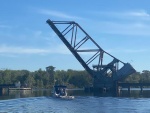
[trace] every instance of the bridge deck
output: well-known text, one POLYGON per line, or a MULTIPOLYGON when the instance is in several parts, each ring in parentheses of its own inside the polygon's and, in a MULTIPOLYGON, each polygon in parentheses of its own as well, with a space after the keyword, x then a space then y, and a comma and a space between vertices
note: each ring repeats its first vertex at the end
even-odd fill
POLYGON ((4 88, 15 87, 15 84, 0 84, 0 88, 4 88))
POLYGON ((146 86, 150 86, 150 83, 118 83, 118 86, 125 87, 123 88, 130 87, 136 87, 140 86, 141 87, 146 86))

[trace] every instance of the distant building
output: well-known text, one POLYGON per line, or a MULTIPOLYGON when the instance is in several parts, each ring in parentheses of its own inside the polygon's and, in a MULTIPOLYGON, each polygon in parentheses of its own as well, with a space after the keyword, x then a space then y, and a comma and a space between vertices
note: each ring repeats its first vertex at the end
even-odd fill
POLYGON ((20 81, 19 81, 15 83, 16 88, 20 88, 21 84, 20 85, 20 81))

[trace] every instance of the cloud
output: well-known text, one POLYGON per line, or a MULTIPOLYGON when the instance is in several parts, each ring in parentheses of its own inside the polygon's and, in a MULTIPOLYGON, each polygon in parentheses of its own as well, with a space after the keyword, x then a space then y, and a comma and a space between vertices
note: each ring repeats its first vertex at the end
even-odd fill
POLYGON ((92 16, 81 23, 84 24, 85 28, 88 27, 89 31, 97 34, 99 32, 106 34, 121 35, 136 36, 140 37, 144 36, 149 37, 150 35, 150 14, 145 10, 128 10, 124 11, 91 11, 87 12, 89 13, 87 14, 92 16), (90 28, 87 24, 86 26, 86 23, 90 23, 91 24, 90 28))
POLYGON ((56 46, 55 46, 50 49, 53 51, 50 51, 54 53, 65 54, 71 54, 71 53, 67 47, 63 44, 61 44, 56 46))
POLYGON ((48 51, 43 49, 31 48, 27 48, 19 47, 11 46, 1 45, 0 48, 0 53, 4 53, 2 54, 7 53, 11 54, 9 53, 18 54, 36 54, 47 53, 48 51))
POLYGON ((139 22, 133 21, 135 22, 129 21, 116 21, 118 22, 110 20, 108 21, 100 21, 94 20, 96 21, 89 21, 92 25, 90 26, 89 31, 93 33, 98 33, 100 31, 101 33, 108 34, 122 35, 139 36, 137 37, 141 36, 139 37, 144 36, 150 36, 150 22, 145 23, 143 22, 139 22))
POLYGON ((150 27, 142 23, 125 23, 127 24, 119 23, 109 23, 109 25, 107 24, 109 26, 104 25, 108 28, 105 29, 106 33, 108 30, 108 33, 114 34, 129 35, 135 35, 140 36, 138 35, 145 36, 150 36, 150 32, 148 31, 150 31, 150 27))
POLYGON ((135 11, 125 12, 125 15, 129 16, 140 17, 146 17, 144 18, 150 17, 150 15, 147 11, 143 10, 138 10, 140 11, 135 11))
POLYGON ((145 53, 150 51, 146 49, 139 49, 137 50, 133 49, 135 50, 130 49, 126 49, 125 51, 124 49, 124 52, 129 53, 145 53))
POLYGON ((41 54, 39 55, 52 54, 56 53, 59 54, 70 54, 69 50, 64 46, 66 45, 61 45, 48 48, 48 47, 45 49, 41 48, 43 49, 39 48, 29 48, 14 46, 0 45, 0 54, 4 56, 4 54, 9 55, 13 56, 11 55, 16 54, 41 54))
POLYGON ((92 14, 102 17, 103 16, 111 18, 126 19, 130 19, 137 20, 141 19, 142 20, 147 20, 145 19, 150 20, 150 14, 145 10, 133 10, 131 11, 101 11, 99 12, 95 11, 91 12, 92 14))
MULTIPOLYGON (((59 45, 58 45, 54 47, 50 47, 45 49, 37 48, 31 48, 19 47, 13 46, 1 45, 0 48, 0 56, 4 57, 17 58, 19 54, 20 55, 45 55, 43 56, 53 54, 59 54, 72 55, 72 54, 65 45, 61 44, 59 45)), ((138 54, 149 52, 149 50, 143 49, 138 49, 140 50, 134 49, 108 49, 105 51, 111 54, 122 53, 127 54, 129 53, 134 54, 138 54)), ((94 53, 88 52, 84 53, 79 53, 81 57, 85 58, 83 59, 90 58, 89 56, 94 55, 94 53)), ((116 58, 116 55, 115 56, 116 58)))
POLYGON ((110 49, 106 50, 107 52, 112 53, 145 53, 150 51, 150 50, 146 49, 110 49))
POLYGON ((48 15, 61 18, 72 19, 83 19, 80 17, 69 15, 65 13, 57 11, 51 10, 41 9, 37 11, 39 12, 38 13, 46 15, 48 15))

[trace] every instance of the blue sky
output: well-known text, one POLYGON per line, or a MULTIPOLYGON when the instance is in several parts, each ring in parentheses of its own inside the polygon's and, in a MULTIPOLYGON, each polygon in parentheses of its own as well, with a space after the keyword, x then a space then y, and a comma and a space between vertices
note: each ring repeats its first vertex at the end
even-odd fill
POLYGON ((23 1, 19 0, 15 0, 15 2, 11 0, 1 0, 0 3, 0 69, 16 69, 14 70, 26 69, 32 71, 38 70, 40 68, 44 69, 50 65, 54 66, 58 70, 68 70, 66 69, 82 70, 84 69, 81 65, 70 52, 60 40, 46 22, 47 19, 64 21, 62 20, 75 21, 80 24, 91 37, 106 51, 122 61, 131 63, 134 68, 138 71, 146 70, 150 70, 150 64, 149 60, 150 52, 150 6, 149 8, 150 1, 146 0, 145 1, 141 0, 94 0, 90 1, 86 0, 79 1, 63 0, 25 0, 23 1))

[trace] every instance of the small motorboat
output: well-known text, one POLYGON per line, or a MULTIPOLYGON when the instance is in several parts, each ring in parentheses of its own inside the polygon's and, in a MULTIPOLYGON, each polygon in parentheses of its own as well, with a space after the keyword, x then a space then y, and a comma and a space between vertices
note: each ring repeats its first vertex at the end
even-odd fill
POLYGON ((74 96, 68 96, 67 93, 66 88, 67 90, 67 86, 61 85, 55 85, 53 91, 53 96, 57 98, 68 99, 74 99, 74 96))

